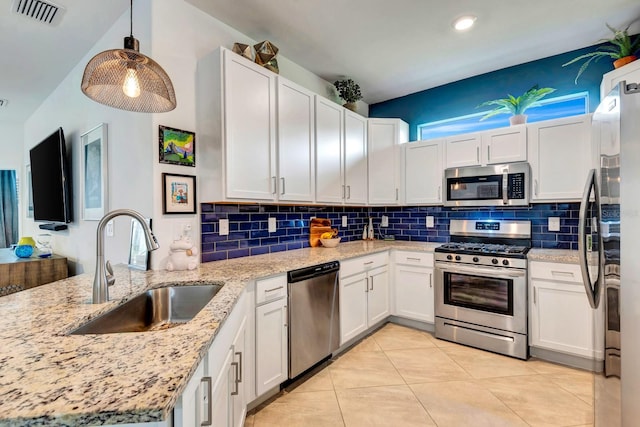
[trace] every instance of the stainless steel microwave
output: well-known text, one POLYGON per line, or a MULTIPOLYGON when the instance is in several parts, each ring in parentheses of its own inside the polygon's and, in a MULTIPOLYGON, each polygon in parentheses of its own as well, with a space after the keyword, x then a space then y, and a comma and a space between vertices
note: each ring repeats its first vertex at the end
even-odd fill
POLYGON ((460 207, 499 206, 525 206, 529 204, 530 168, 529 164, 525 162, 477 167, 466 167, 446 169, 444 175, 444 193, 443 198, 445 206, 460 207))

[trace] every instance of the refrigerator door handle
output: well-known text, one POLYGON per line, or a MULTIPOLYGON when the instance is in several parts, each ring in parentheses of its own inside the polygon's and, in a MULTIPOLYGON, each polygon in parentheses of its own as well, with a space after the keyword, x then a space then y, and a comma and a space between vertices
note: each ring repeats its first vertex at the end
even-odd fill
MULTIPOLYGON (((579 214, 578 235, 578 246, 579 262, 585 289, 590 306, 594 309, 599 307, 600 291, 599 281, 600 275, 600 253, 598 254, 598 275, 595 282, 592 282, 589 270, 589 265, 587 257, 586 232, 587 222, 587 212, 589 204, 589 200, 592 189, 595 197, 596 209, 600 209, 599 193, 598 188, 596 170, 591 168, 588 175, 580 206, 579 214)), ((600 246, 597 249, 599 252, 604 249, 600 246)), ((600 215, 598 215, 598 220, 600 219, 600 215)))

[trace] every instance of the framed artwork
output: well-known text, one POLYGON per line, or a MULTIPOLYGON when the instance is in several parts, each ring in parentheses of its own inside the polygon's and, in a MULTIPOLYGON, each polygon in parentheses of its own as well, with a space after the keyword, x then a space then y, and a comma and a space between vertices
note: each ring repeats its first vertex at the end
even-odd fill
POLYGON ((163 214, 196 214, 196 177, 189 175, 182 175, 162 173, 163 185, 163 214))
POLYGON ((107 213, 108 209, 107 146, 107 123, 103 123, 81 135, 82 157, 81 155, 82 167, 81 192, 82 196, 82 212, 84 220, 93 220, 98 221, 107 213))
POLYGON ((165 163, 195 167, 195 142, 195 133, 160 125, 159 128, 159 159, 160 163, 165 163))
MULTIPOLYGON (((130 250, 128 263, 129 267, 141 270, 150 270, 150 259, 146 244, 143 230, 138 220, 132 218, 131 223, 130 250)), ((151 218, 145 218, 146 222, 151 230, 151 218)))

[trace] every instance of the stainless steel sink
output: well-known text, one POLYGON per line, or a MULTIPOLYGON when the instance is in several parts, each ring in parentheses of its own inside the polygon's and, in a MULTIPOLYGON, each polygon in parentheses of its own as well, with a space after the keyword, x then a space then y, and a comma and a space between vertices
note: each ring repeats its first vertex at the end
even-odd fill
POLYGON ((212 284, 205 285, 181 286, 170 286, 149 290, 72 331, 70 334, 78 335, 152 331, 165 329, 185 323, 194 318, 222 287, 222 285, 212 284))

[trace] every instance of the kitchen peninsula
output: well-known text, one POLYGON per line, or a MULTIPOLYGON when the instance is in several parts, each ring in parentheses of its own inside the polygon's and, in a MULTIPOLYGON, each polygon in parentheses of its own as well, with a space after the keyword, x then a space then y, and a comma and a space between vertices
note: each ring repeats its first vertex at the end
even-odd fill
POLYGON ((358 241, 339 245, 336 249, 310 248, 202 264, 197 270, 177 272, 157 271, 140 272, 121 266, 115 267, 116 283, 111 289, 111 302, 97 305, 91 304, 92 278, 88 273, 4 297, 0 299, 0 391, 0 426, 53 425, 96 425, 161 422, 171 418, 173 409, 195 371, 247 285, 256 279, 283 273, 289 270, 333 260, 341 260, 394 249, 413 251, 432 251, 438 244, 410 242, 358 241), (147 289, 169 284, 193 284, 216 283, 225 285, 196 317, 186 324, 165 330, 142 333, 91 335, 67 335, 70 331, 147 289))

